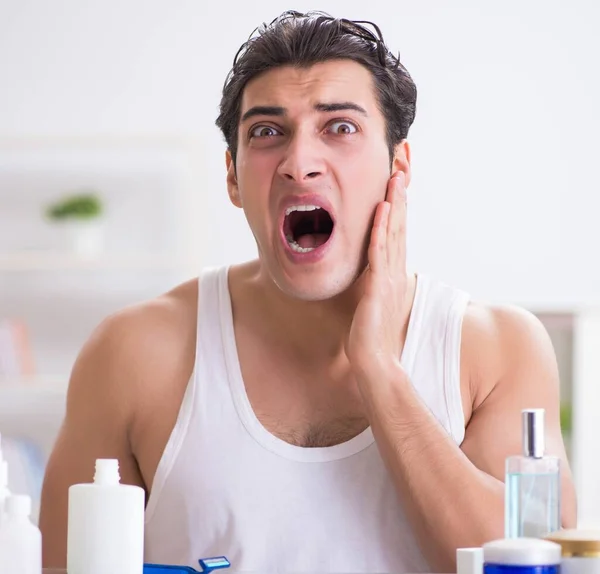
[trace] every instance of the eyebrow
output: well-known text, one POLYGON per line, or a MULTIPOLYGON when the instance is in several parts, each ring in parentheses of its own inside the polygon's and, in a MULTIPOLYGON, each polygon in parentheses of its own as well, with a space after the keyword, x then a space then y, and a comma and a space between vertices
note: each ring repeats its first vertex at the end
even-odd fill
MULTIPOLYGON (((368 116, 367 111, 357 103, 349 102, 317 103, 314 107, 315 110, 321 112, 335 112, 352 110, 357 112, 364 116, 368 116)), ((279 106, 254 106, 244 113, 240 121, 243 122, 250 118, 257 116, 267 116, 282 117, 287 115, 287 109, 279 106)))

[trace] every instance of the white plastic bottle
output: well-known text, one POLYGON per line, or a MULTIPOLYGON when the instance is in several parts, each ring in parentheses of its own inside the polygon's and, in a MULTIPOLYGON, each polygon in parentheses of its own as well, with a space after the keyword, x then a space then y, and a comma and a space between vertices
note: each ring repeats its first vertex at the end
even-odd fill
POLYGON ((0 526, 0 574, 41 574, 42 564, 42 539, 40 530, 30 521, 31 507, 31 498, 26 495, 11 495, 6 499, 4 520, 0 526))
POLYGON ((143 570, 144 515, 145 493, 143 489, 137 486, 120 484, 118 461, 114 459, 96 459, 94 482, 90 484, 79 484, 69 487, 68 504, 67 568, 68 574, 142 574, 143 570))
POLYGON ((1 434, 0 437, 0 524, 2 523, 5 503, 6 499, 10 496, 10 492, 8 488, 8 466, 7 462, 3 458, 2 449, 1 434))
POLYGON ((458 548, 456 551, 457 574, 483 574, 483 549, 480 547, 471 547, 469 548, 458 548))

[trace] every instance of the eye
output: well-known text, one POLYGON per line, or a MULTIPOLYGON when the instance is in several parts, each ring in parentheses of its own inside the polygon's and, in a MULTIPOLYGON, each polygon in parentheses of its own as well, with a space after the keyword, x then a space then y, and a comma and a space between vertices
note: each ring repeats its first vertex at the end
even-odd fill
POLYGON ((252 129, 250 133, 250 137, 256 137, 263 138, 276 136, 282 134, 278 130, 270 126, 262 125, 261 126, 257 126, 252 129))
POLYGON ((347 135, 355 133, 359 130, 358 129, 355 124, 349 121, 345 120, 336 121, 329 125, 328 129, 332 131, 337 135, 347 135))

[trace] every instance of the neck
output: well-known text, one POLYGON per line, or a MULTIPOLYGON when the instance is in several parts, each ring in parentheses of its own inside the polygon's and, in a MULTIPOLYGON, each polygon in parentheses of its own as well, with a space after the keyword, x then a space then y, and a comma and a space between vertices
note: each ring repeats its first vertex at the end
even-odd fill
MULTIPOLYGON (((365 287, 364 275, 360 276, 347 290, 332 298, 320 301, 306 301, 291 297, 281 291, 262 267, 259 262, 255 262, 250 273, 246 274, 249 285, 266 326, 278 341, 290 346, 299 354, 310 359, 312 363, 345 361, 345 344, 357 306, 364 293, 365 287)), ((416 285, 416 278, 412 273, 409 277, 409 283, 399 336, 405 339, 416 285)))

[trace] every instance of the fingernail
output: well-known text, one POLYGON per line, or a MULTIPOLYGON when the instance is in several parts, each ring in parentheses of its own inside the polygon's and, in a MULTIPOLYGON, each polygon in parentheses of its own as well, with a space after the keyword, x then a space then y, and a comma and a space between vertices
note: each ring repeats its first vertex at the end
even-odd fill
POLYGON ((398 185, 402 185, 401 186, 405 184, 405 176, 404 172, 400 171, 399 171, 394 174, 394 177, 398 179, 398 185))

